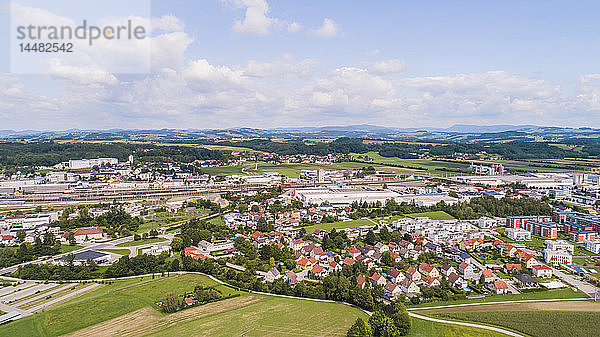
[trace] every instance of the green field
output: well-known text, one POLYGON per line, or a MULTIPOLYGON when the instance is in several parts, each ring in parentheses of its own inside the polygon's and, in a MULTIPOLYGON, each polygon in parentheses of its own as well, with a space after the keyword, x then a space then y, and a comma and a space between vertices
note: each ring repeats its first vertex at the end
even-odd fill
POLYGON ((498 337, 505 336, 507 335, 483 329, 472 328, 458 325, 444 324, 413 318, 412 321, 411 332, 406 336, 411 337, 498 337))
MULTIPOLYGON (((211 336, 227 336, 240 335, 261 336, 268 335, 273 336, 288 335, 307 336, 342 336, 357 317, 367 318, 359 309, 336 303, 327 303, 250 294, 245 293, 238 297, 168 315, 159 312, 153 303, 172 291, 176 292, 189 291, 197 284, 216 285, 226 296, 239 293, 228 287, 221 285, 202 275, 188 274, 152 280, 148 277, 141 282, 139 278, 116 282, 84 295, 63 305, 0 327, 0 336, 55 336, 67 334, 110 320, 110 324, 102 324, 91 329, 105 329, 121 322, 119 318, 124 315, 121 328, 126 329, 143 329, 143 334, 152 334, 166 336, 200 335, 211 336), (132 325, 131 314, 141 320, 132 325)), ((115 335, 113 330, 99 334, 115 335)))
POLYGON ((201 168, 202 172, 208 174, 215 176, 220 175, 242 175, 247 174, 252 175, 257 174, 261 174, 265 172, 277 172, 285 176, 293 178, 300 178, 300 170, 338 170, 359 169, 368 166, 373 166, 376 170, 395 171, 407 171, 404 169, 374 164, 368 164, 356 162, 344 162, 329 164, 295 163, 273 164, 260 161, 258 162, 248 162, 242 166, 233 166, 215 167, 201 168))
POLYGON ((120 255, 127 256, 130 254, 130 250, 128 249, 96 249, 99 251, 110 253, 118 254, 120 255))
POLYGON ((414 213, 406 214, 403 216, 411 218, 423 217, 427 217, 433 220, 454 220, 455 218, 451 215, 443 211, 431 211, 433 212, 414 213))
POLYGON ((555 289, 536 292, 517 294, 513 294, 490 296, 480 298, 450 301, 444 301, 425 303, 409 306, 412 308, 423 308, 436 306, 471 303, 482 303, 506 301, 531 300, 579 298, 587 298, 584 292, 577 291, 579 292, 574 291, 569 288, 564 288, 562 289, 555 289))
POLYGON ((61 244, 60 249, 60 253, 67 253, 83 248, 83 246, 75 245, 69 245, 61 244))
POLYGON ((337 230, 341 229, 357 227, 358 226, 373 226, 376 224, 368 219, 361 219, 345 221, 342 221, 330 223, 324 223, 307 226, 301 227, 306 230, 307 233, 312 234, 317 229, 328 231, 330 231, 334 228, 337 230))
POLYGON ((115 245, 118 247, 129 247, 147 244, 161 242, 166 241, 166 239, 162 238, 152 238, 150 239, 145 239, 134 241, 130 241, 122 243, 115 245))
POLYGON ((147 306, 156 307, 153 303, 172 291, 178 293, 185 291, 191 291, 196 284, 203 284, 214 285, 226 295, 236 293, 228 287, 218 285, 206 276, 193 274, 187 274, 152 280, 149 276, 142 281, 138 278, 122 281, 118 281, 91 292, 58 307, 45 311, 34 316, 30 316, 11 323, 0 326, 0 336, 56 336, 66 334, 128 313, 147 306))
MULTIPOLYGON (((187 274, 154 279, 147 277, 117 281, 85 294, 66 303, 37 314, 0 326, 0 336, 56 336, 70 334, 80 336, 129 334, 163 336, 284 336, 344 336, 347 330, 357 317, 368 318, 365 313, 356 308, 340 304, 244 293, 237 297, 167 315, 159 311, 154 303, 170 292, 179 293, 192 290, 195 284, 214 285, 226 296, 240 294, 235 290, 217 283, 206 276, 194 274, 187 274)), ((413 327, 408 337, 429 337, 465 336, 497 337, 501 335, 483 330, 413 319, 413 327)))
POLYGON ((557 311, 543 311, 538 310, 534 311, 471 311, 440 313, 435 314, 436 317, 455 319, 463 321, 480 322, 486 324, 501 326, 527 334, 534 337, 595 337, 599 335, 600 319, 600 312, 557 311))

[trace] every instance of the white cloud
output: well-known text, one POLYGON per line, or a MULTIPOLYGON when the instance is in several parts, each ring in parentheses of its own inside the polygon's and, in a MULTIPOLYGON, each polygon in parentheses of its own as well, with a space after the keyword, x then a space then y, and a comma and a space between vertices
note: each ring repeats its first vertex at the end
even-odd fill
POLYGON ((270 9, 266 0, 235 0, 234 3, 238 8, 245 8, 245 17, 241 20, 236 20, 233 26, 233 30, 239 33, 255 35, 264 35, 268 33, 270 28, 277 20, 268 16, 270 9))
POLYGON ((379 61, 372 65, 371 70, 374 73, 378 74, 382 74, 397 73, 405 71, 408 67, 405 61, 398 59, 391 59, 379 61))
POLYGON ((284 57, 271 61, 264 61, 252 60, 248 61, 247 65, 244 72, 246 76, 264 78, 262 77, 281 78, 293 76, 298 76, 303 77, 308 75, 313 67, 318 61, 311 59, 307 59, 297 62, 293 58, 290 54, 282 56, 284 57))
POLYGON ((339 34, 340 30, 338 24, 333 20, 328 18, 324 18, 323 24, 320 28, 310 31, 314 34, 319 37, 324 38, 330 38, 335 36, 339 34))
POLYGON ((296 22, 291 22, 293 23, 288 24, 288 29, 287 27, 288 32, 293 33, 299 32, 301 28, 302 28, 300 24, 296 22))

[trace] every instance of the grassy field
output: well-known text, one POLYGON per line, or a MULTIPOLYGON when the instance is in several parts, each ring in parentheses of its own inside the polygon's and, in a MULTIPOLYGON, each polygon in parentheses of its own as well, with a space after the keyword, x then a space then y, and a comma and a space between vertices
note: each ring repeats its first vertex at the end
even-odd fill
POLYGON ((506 336, 506 335, 492 331, 461 326, 448 324, 444 324, 413 318, 411 330, 407 336, 410 337, 497 337, 506 336))
POLYGON ((409 306, 412 308, 424 308, 433 306, 437 306, 470 303, 482 303, 506 301, 529 300, 555 299, 578 298, 588 298, 583 292, 576 292, 567 287, 562 289, 556 289, 530 293, 514 294, 491 296, 480 298, 451 301, 445 301, 425 303, 409 306))
POLYGON ((60 253, 66 253, 83 248, 83 246, 75 245, 68 245, 62 244, 60 247, 60 253))
POLYGON ((435 314, 436 317, 455 319, 463 321, 480 322, 486 324, 501 326, 516 330, 534 337, 595 337, 599 335, 600 317, 600 312, 557 311, 473 311, 442 313, 435 314))
POLYGON ((73 332, 83 328, 115 318, 148 306, 155 308, 154 301, 161 299, 170 292, 179 293, 192 290, 196 284, 216 285, 225 295, 235 293, 231 288, 218 285, 207 277, 200 275, 188 274, 152 280, 149 276, 142 280, 138 278, 124 281, 118 281, 86 294, 63 305, 43 312, 36 315, 24 318, 12 323, 0 326, 0 336, 57 336, 73 332))
POLYGON ((149 239, 144 239, 135 241, 131 241, 122 243, 115 245, 118 247, 129 247, 147 244, 161 242, 165 241, 167 239, 161 238, 151 238, 149 239))
POLYGON ((433 220, 454 220, 455 218, 451 215, 443 211, 435 211, 431 212, 415 213, 406 214, 403 216, 411 218, 422 217, 427 217, 433 220))
MULTIPOLYGON (((69 334, 80 336, 97 335, 128 335, 127 331, 141 335, 177 336, 188 335, 223 336, 243 335, 254 336, 278 336, 282 335, 313 336, 342 336, 357 317, 367 318, 361 310, 340 304, 318 302, 259 295, 250 295, 245 293, 241 296, 168 315, 159 312, 153 302, 162 298, 171 291, 180 292, 193 289, 194 285, 201 283, 211 285, 217 284, 205 276, 191 274, 151 280, 132 279, 116 282, 82 296, 63 305, 0 327, 0 336, 55 336, 69 334)), ((218 289, 226 295, 238 293, 225 286, 218 285, 218 289)))
POLYGON ((330 223, 324 223, 307 226, 303 227, 307 233, 312 234, 317 229, 328 231, 330 231, 334 228, 337 230, 341 229, 357 227, 358 226, 374 226, 374 223, 368 219, 358 219, 356 220, 342 221, 330 223))
POLYGON ((338 170, 359 169, 368 166, 372 166, 377 170, 400 172, 409 173, 414 173, 414 170, 409 170, 401 168, 375 164, 369 164, 354 162, 344 162, 329 164, 297 163, 287 163, 278 165, 259 161, 258 163, 254 162, 249 162, 242 166, 209 167, 201 169, 203 173, 214 175, 228 175, 259 174, 266 172, 277 172, 285 176, 293 178, 300 178, 300 170, 338 170))
POLYGON ((130 254, 130 250, 128 249, 96 249, 99 251, 110 253, 112 253, 127 256, 130 254))

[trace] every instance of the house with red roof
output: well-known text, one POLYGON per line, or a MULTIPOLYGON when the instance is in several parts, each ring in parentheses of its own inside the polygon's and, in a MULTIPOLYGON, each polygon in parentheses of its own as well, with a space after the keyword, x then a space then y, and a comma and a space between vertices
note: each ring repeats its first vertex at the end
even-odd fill
POLYGON ((96 226, 92 227, 85 227, 76 229, 73 235, 76 241, 76 242, 80 243, 93 240, 99 240, 104 238, 105 234, 102 228, 96 226))
POLYGON ((404 274, 404 273, 397 269, 393 269, 390 273, 389 276, 392 282, 397 283, 395 284, 399 283, 407 277, 404 274))
POLYGON ((346 257, 342 262, 343 266, 344 265, 352 266, 355 262, 355 260, 349 257, 346 257))
POLYGON ((508 291, 508 287, 505 281, 501 280, 497 280, 489 283, 485 287, 496 294, 506 294, 508 291))
POLYGON ((328 274, 328 269, 326 269, 323 265, 319 264, 315 264, 312 268, 310 272, 315 275, 321 277, 327 276, 328 274))
POLYGON ((440 282, 439 278, 430 276, 428 276, 423 279, 424 284, 429 287, 440 286, 441 282, 440 282))
POLYGON ((533 266, 533 272, 534 276, 544 278, 548 277, 552 277, 553 273, 553 270, 549 266, 541 264, 540 264, 533 266))
POLYGON ((426 276, 430 276, 435 278, 440 277, 440 274, 438 270, 433 266, 425 262, 422 262, 419 266, 419 271, 422 275, 426 276))
POLYGON ((392 299, 393 300, 398 298, 402 293, 401 287, 398 285, 392 282, 388 282, 384 287, 385 295, 388 299, 392 299))
POLYGON ((515 273, 520 272, 522 271, 522 267, 521 264, 506 264, 504 267, 504 272, 507 273, 515 273))
POLYGON ((409 267, 406 272, 406 278, 407 278, 413 281, 417 281, 421 280, 422 276, 419 271, 412 267, 409 267))
POLYGON ((301 268, 305 269, 309 269, 312 268, 313 265, 310 260, 303 256, 300 257, 300 258, 296 260, 296 265, 301 268))
POLYGON ((417 295, 415 294, 420 294, 420 289, 418 285, 412 280, 408 278, 406 278, 399 284, 400 286, 402 291, 406 296, 411 297, 417 295))
POLYGON ((357 278, 357 284, 363 288, 365 287, 366 283, 366 276, 364 275, 358 275, 357 278))
POLYGON ((370 282, 374 285, 378 285, 383 286, 387 283, 385 279, 382 275, 378 273, 374 273, 370 278, 370 282))
POLYGON ((480 272, 480 280, 483 275, 484 280, 482 281, 487 284, 488 283, 494 281, 496 277, 490 269, 485 269, 480 272))

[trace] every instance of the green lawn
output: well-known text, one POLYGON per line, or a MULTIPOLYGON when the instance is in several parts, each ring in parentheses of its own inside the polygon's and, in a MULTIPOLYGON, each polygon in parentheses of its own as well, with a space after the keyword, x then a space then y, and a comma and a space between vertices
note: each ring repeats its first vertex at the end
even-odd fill
POLYGON ((130 254, 130 250, 128 249, 98 249, 96 250, 109 253, 113 253, 121 255, 127 256, 130 254))
POLYGON ((536 292, 517 294, 513 294, 490 296, 481 298, 450 301, 445 301, 425 303, 409 306, 412 308, 424 308, 434 306, 471 303, 482 303, 506 301, 529 300, 555 299, 576 298, 588 298, 583 292, 576 292, 568 288, 563 288, 561 289, 555 289, 536 292))
POLYGON ((60 253, 66 253, 70 252, 83 248, 83 246, 75 245, 69 245, 61 244, 60 249, 60 253))
POLYGON ((501 326, 516 330, 534 337, 564 337, 568 336, 579 337, 595 337, 599 335, 600 319, 600 312, 555 311, 543 311, 537 310, 535 311, 471 311, 440 313, 434 314, 437 317, 454 319, 463 321, 480 322, 486 324, 501 326))
POLYGON ((122 243, 115 245, 118 247, 128 247, 141 245, 166 241, 166 239, 162 238, 153 238, 149 239, 144 239, 135 241, 131 241, 122 243))
POLYGON ((406 214, 403 216, 411 218, 423 217, 427 217, 433 220, 454 220, 455 218, 451 215, 443 211, 431 211, 433 212, 414 213, 406 214))
POLYGON ((505 336, 507 335, 483 329, 479 329, 456 325, 439 323, 413 318, 411 330, 407 336, 410 337, 498 337, 505 336))
POLYGON ((0 336, 56 336, 66 334, 128 313, 144 307, 150 306, 155 308, 154 301, 161 299, 170 292, 180 293, 184 291, 191 291, 196 284, 214 285, 226 295, 237 293, 227 287, 219 285, 206 276, 193 274, 182 275, 153 279, 147 276, 143 281, 138 278, 116 282, 93 291, 58 307, 53 308, 38 314, 21 319, 11 323, 0 326, 0 336))
POLYGON ((324 223, 313 225, 303 227, 309 234, 313 233, 317 229, 328 231, 331 231, 334 227, 336 230, 355 227, 360 226, 374 226, 374 223, 367 219, 356 219, 358 220, 342 221, 330 223, 324 223))

